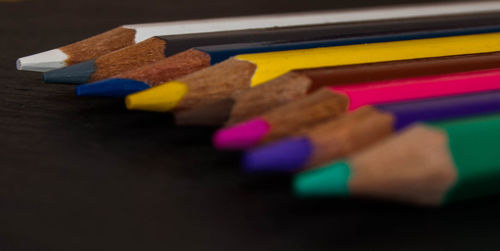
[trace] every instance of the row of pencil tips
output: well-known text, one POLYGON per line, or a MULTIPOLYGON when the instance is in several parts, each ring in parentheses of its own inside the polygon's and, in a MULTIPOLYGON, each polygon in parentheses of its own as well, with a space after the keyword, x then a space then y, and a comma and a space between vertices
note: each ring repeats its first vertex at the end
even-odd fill
POLYGON ((244 151, 242 168, 246 172, 273 173, 295 173, 293 191, 300 197, 332 197, 365 196, 431 206, 443 205, 450 202, 500 193, 495 185, 500 179, 500 160, 496 144, 500 138, 500 2, 478 2, 329 12, 171 22, 155 24, 126 25, 70 45, 19 59, 17 63, 19 69, 44 71, 43 80, 49 83, 76 84, 76 96, 123 97, 128 109, 155 112, 172 112, 177 125, 220 126, 213 138, 213 145, 219 150, 244 151))

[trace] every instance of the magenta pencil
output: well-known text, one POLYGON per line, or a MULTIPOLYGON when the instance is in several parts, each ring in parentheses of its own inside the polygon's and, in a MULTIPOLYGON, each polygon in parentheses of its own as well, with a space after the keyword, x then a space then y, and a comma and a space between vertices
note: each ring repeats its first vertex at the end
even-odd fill
POLYGON ((215 146, 219 149, 235 150, 246 149, 267 142, 291 135, 303 129, 336 117, 346 111, 350 111, 364 105, 379 104, 422 99, 423 98, 440 97, 500 89, 500 69, 487 70, 414 78, 386 81, 364 83, 351 85, 326 87, 308 96, 265 113, 251 120, 217 131, 213 140, 215 146), (257 127, 260 130, 252 130, 257 127))

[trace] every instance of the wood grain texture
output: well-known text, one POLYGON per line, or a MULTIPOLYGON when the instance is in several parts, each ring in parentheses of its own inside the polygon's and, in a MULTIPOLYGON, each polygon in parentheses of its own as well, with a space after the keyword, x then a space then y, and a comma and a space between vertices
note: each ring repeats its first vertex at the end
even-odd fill
POLYGON ((223 107, 219 103, 197 108, 197 111, 185 112, 181 115, 184 119, 189 119, 190 125, 217 125, 224 122, 219 119, 228 116, 228 125, 243 121, 258 115, 270 109, 275 108, 293 101, 325 86, 330 86, 364 82, 388 80, 392 79, 416 77, 428 75, 444 74, 485 69, 490 69, 500 67, 500 52, 453 56, 374 63, 333 67, 294 70, 257 87, 242 91, 232 97, 234 103, 233 107, 223 107), (197 121, 195 117, 203 113, 207 114, 197 121), (218 111, 231 114, 227 115, 217 114, 218 111), (208 114, 212 114, 215 118, 211 119, 208 114))
POLYGON ((264 112, 304 96, 307 92, 311 84, 311 80, 303 75, 293 73, 288 73, 264 84, 241 92, 234 95, 235 103, 231 110, 229 119, 225 124, 230 125, 247 120, 264 112))
POLYGON ((182 82, 187 85, 189 90, 176 107, 175 110, 181 110, 194 107, 213 102, 219 99, 228 97, 237 91, 250 88, 250 81, 256 69, 255 65, 251 63, 233 58, 178 79, 176 81, 182 82))
POLYGON ((449 187, 453 185, 458 178, 448 147, 446 134, 438 130, 423 126, 414 126, 405 131, 355 155, 350 161, 352 173, 348 186, 352 194, 370 196, 377 196, 388 199, 406 201, 426 205, 440 205, 449 187))
POLYGON ((92 59, 98 56, 104 55, 119 49, 135 44, 135 30, 119 27, 98 35, 99 37, 95 36, 58 48, 68 55, 68 58, 65 62, 69 65, 78 63, 92 59))
POLYGON ((174 113, 175 123, 180 126, 210 126, 219 127, 225 123, 229 119, 229 115, 230 109, 234 104, 234 100, 231 98, 223 98, 216 101, 189 109, 180 111, 174 113))
POLYGON ((90 78, 90 82, 100 80, 106 78, 149 64, 153 63, 165 58, 163 52, 167 46, 164 40, 158 39, 153 37, 140 43, 121 49, 99 57, 95 61, 95 71, 90 78))
POLYGON ((223 100, 219 100, 175 113, 175 120, 178 125, 211 126, 215 126, 230 125, 244 121, 267 111, 272 108, 282 105, 305 95, 310 85, 310 79, 299 74, 289 73, 267 83, 253 88, 239 90, 223 100))
POLYGON ((347 114, 343 115, 338 118, 327 121, 315 127, 306 129, 302 135, 306 136, 311 140, 315 147, 314 153, 307 164, 307 168, 309 168, 325 164, 332 161, 344 158, 385 138, 393 133, 393 118, 390 114, 378 112, 374 107, 366 106, 347 114))
POLYGON ((190 49, 158 61, 158 62, 146 65, 142 67, 113 76, 113 78, 121 78, 132 79, 146 83, 153 87, 184 76, 210 66, 210 58, 207 54, 194 49, 190 49))
POLYGON ((343 114, 347 110, 348 100, 346 96, 322 89, 304 98, 272 110, 259 116, 267 121, 271 127, 271 131, 264 138, 261 143, 267 142, 291 135, 305 128, 310 127, 343 114))
POLYGON ((0 220, 0 249, 9 251, 36 250, 46 251, 63 250, 85 251, 92 250, 152 251, 159 250, 205 250, 210 251, 231 250, 250 251, 271 249, 291 251, 312 250, 426 250, 430 251, 455 250, 498 250, 500 200, 496 197, 459 204, 437 210, 429 210, 371 201, 347 200, 298 200, 290 195, 287 177, 264 177, 243 175, 238 167, 239 154, 216 151, 210 146, 213 129, 198 127, 179 127, 172 125, 171 117, 164 114, 125 111, 122 99, 78 98, 74 96, 74 86, 41 84, 40 74, 16 71, 12 63, 20 56, 32 54, 76 41, 123 24, 198 18, 354 7, 366 5, 386 5, 396 0, 316 1, 313 5, 303 1, 272 1, 256 0, 249 4, 240 4, 226 0, 218 2, 192 0, 172 2, 145 0, 140 3, 130 0, 120 0, 120 11, 116 11, 117 2, 92 0, 82 1, 45 0, 3 4, 0 8, 0 48, 7 48, 0 53, 0 220))

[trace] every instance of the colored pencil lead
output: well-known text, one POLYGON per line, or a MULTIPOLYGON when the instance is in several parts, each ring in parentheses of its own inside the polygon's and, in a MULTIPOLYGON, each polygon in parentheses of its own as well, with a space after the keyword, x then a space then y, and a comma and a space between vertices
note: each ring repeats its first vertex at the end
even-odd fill
POLYGON ((493 2, 476 2, 470 3, 433 4, 406 6, 393 6, 389 8, 378 8, 309 13, 296 13, 277 15, 226 18, 180 21, 157 23, 125 25, 84 40, 49 51, 17 59, 17 66, 18 70, 46 71, 89 60, 122 48, 141 42, 154 36, 238 30, 290 26, 329 24, 338 24, 342 23, 425 17, 481 13, 485 15, 491 12, 500 10, 500 4, 493 2))

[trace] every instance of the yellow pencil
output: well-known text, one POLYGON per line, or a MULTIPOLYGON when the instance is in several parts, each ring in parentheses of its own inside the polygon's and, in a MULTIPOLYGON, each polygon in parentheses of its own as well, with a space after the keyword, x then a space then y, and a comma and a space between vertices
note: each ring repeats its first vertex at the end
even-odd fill
POLYGON ((483 34, 436 38, 389 42, 354 45, 297 50, 239 55, 218 64, 165 84, 127 96, 126 103, 128 109, 155 111, 163 112, 190 108, 208 103, 218 99, 226 97, 236 91, 253 87, 286 73, 291 70, 296 69, 346 65, 422 58, 481 53, 500 51, 500 32, 483 34))

